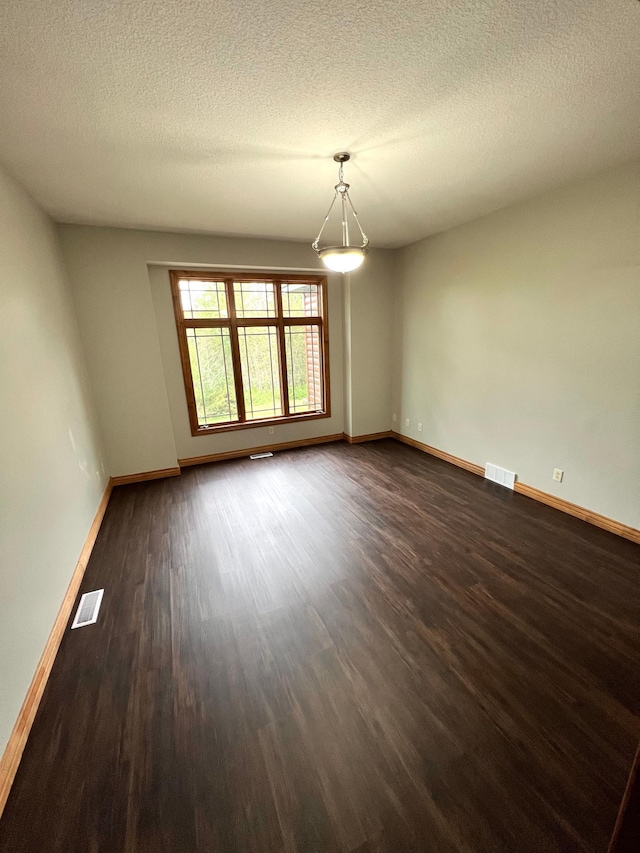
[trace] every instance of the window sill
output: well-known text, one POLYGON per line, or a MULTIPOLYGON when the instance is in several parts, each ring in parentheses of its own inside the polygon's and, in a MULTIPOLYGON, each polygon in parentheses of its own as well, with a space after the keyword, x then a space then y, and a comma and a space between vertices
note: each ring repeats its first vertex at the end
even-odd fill
POLYGON ((193 436, 213 435, 218 433, 234 431, 253 428, 267 427, 326 418, 330 417, 330 411, 314 412, 297 415, 286 416, 257 420, 253 420, 241 423, 229 423, 194 429, 192 428, 191 432, 193 436))

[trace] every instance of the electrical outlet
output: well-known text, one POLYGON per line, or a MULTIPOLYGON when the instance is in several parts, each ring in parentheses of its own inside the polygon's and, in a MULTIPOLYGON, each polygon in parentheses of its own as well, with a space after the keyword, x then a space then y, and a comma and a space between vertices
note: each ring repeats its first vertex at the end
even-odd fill
POLYGON ((405 427, 409 427, 410 425, 410 420, 411 419, 407 418, 405 420, 405 427))
POLYGON ((422 423, 418 423, 418 432, 422 432, 423 427, 422 423))
POLYGON ((273 435, 274 433, 274 427, 272 426, 268 428, 268 433, 269 435, 273 435))
POLYGON ((556 468, 554 470, 552 479, 557 482, 562 482, 563 478, 564 471, 556 468))
POLYGON ((397 414, 394 413, 392 416, 392 422, 395 423, 397 422, 397 414))

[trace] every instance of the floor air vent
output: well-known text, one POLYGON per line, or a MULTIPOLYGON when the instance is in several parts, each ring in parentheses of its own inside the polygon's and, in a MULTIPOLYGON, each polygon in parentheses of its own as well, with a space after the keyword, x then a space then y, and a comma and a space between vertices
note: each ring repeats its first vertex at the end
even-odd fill
POLYGON ((490 463, 487 463, 485 469, 485 478, 504 486, 512 490, 514 489, 516 475, 515 473, 499 467, 490 463))
POLYGON ((104 589, 101 589, 83 594, 80 600, 76 614, 70 629, 81 627, 95 623, 97 619, 104 591, 104 589))

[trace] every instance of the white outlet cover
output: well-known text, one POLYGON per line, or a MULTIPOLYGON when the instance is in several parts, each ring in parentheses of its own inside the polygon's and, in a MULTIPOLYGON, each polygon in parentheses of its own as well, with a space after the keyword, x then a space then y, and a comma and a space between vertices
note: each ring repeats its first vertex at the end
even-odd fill
POLYGON ((405 421, 405 426, 408 427, 409 427, 410 423, 410 419, 408 418, 406 418, 405 421))

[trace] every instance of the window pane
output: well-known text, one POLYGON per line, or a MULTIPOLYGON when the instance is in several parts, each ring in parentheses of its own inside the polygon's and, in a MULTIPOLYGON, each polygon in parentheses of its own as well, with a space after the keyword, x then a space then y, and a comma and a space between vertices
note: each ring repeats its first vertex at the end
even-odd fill
POLYGON ((266 317, 276 317, 274 290, 272 282, 233 282, 236 311, 237 318, 266 317))
POLYGON ((285 344, 287 363, 289 403, 291 415, 312 411, 321 411, 323 407, 322 358, 320 331, 319 326, 286 326, 285 331, 285 344))
POLYGON ((321 298, 319 286, 315 284, 295 283, 282 283, 282 292, 283 316, 288 317, 320 316, 321 310, 320 300, 321 298))
POLYGON ((229 330, 224 328, 187 328, 186 331, 195 396, 198 424, 202 426, 238 420, 238 416, 234 382, 229 330))
POLYGON ((224 282, 215 282, 184 279, 179 281, 179 289, 184 319, 210 319, 224 318, 228 317, 226 294, 224 282))
POLYGON ((238 328, 238 333, 244 390, 246 416, 247 420, 280 416, 283 414, 281 402, 277 337, 276 327, 263 326, 238 328))

